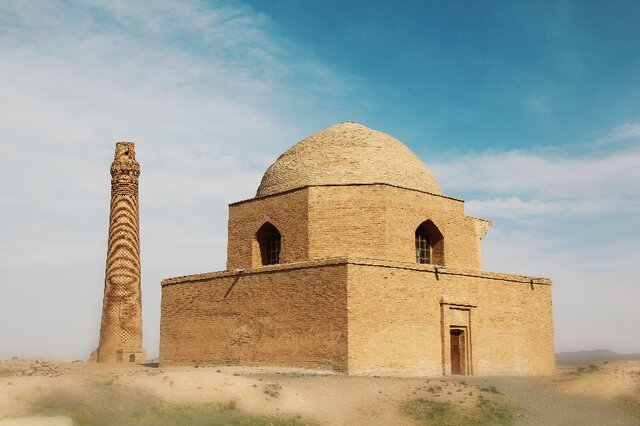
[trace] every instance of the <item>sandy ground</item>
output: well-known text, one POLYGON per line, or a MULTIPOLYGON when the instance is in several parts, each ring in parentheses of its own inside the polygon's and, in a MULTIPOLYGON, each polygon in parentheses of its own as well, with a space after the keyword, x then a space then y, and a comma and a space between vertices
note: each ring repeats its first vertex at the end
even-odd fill
POLYGON ((108 365, 78 362, 73 363, 53 362, 45 368, 35 365, 33 360, 0 360, 0 426, 29 424, 59 426, 73 424, 69 418, 32 418, 40 412, 38 405, 52 397, 81 397, 90 404, 103 404, 105 399, 122 400, 122 394, 131 396, 132 405, 138 398, 156 398, 172 404, 189 405, 215 402, 239 411, 256 415, 297 415, 329 425, 410 425, 415 423, 400 412, 399 407, 406 400, 422 398, 454 403, 462 407, 476 403, 478 398, 498 398, 517 408, 515 424, 530 425, 640 425, 640 420, 620 403, 620 398, 630 397, 640 402, 640 361, 603 364, 593 367, 559 369, 556 375, 547 377, 498 377, 414 378, 348 377, 327 372, 279 368, 213 367, 202 368, 190 367, 161 368, 139 365, 108 365), (486 391, 493 385, 498 392, 486 391), (33 375, 19 375, 26 371, 33 375))

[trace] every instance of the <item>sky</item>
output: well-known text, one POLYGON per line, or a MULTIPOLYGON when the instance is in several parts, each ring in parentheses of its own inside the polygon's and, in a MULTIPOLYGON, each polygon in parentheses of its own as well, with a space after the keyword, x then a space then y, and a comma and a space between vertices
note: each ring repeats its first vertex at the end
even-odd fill
POLYGON ((637 270, 640 263, 640 44, 640 6, 639 2, 557 1, 231 1, 0 1, 0 350, 0 359, 13 356, 84 360, 98 344, 107 241, 111 163, 116 141, 133 140, 141 167, 140 202, 144 344, 151 358, 158 354, 161 280, 167 277, 225 269, 228 203, 253 197, 265 170, 283 151, 306 136, 341 121, 355 121, 399 138, 431 168, 445 194, 466 200, 465 213, 493 220, 494 225, 482 244, 486 270, 552 278, 556 351, 604 348, 627 353, 640 351, 640 288, 637 270))

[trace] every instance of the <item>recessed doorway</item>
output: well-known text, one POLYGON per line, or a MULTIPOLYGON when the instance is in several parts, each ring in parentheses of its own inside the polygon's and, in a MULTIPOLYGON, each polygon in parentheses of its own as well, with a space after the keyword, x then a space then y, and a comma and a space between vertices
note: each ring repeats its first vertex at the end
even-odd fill
POLYGON ((474 373, 472 320, 472 311, 477 306, 473 305, 456 303, 448 303, 441 300, 440 304, 441 308, 441 345, 442 375, 473 375, 474 373))
POLYGON ((465 350, 465 333, 463 329, 455 328, 450 328, 450 340, 451 362, 451 375, 466 375, 465 350))

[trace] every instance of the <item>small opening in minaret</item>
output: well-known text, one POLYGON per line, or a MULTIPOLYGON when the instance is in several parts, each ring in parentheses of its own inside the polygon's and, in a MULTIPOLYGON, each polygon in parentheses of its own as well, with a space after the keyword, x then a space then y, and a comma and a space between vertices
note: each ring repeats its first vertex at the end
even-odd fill
POLYGON ((130 354, 129 358, 129 362, 135 362, 135 356, 134 354, 130 354))

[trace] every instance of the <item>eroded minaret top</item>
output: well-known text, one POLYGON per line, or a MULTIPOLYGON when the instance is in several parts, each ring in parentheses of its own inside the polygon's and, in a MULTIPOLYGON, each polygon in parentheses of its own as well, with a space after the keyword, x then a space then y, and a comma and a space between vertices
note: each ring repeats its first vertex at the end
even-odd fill
POLYGON ((112 192, 115 194, 126 194, 137 195, 138 177, 140 173, 140 166, 135 157, 135 146, 133 142, 124 141, 116 143, 116 147, 114 160, 111 165, 110 171, 112 178, 112 192))

